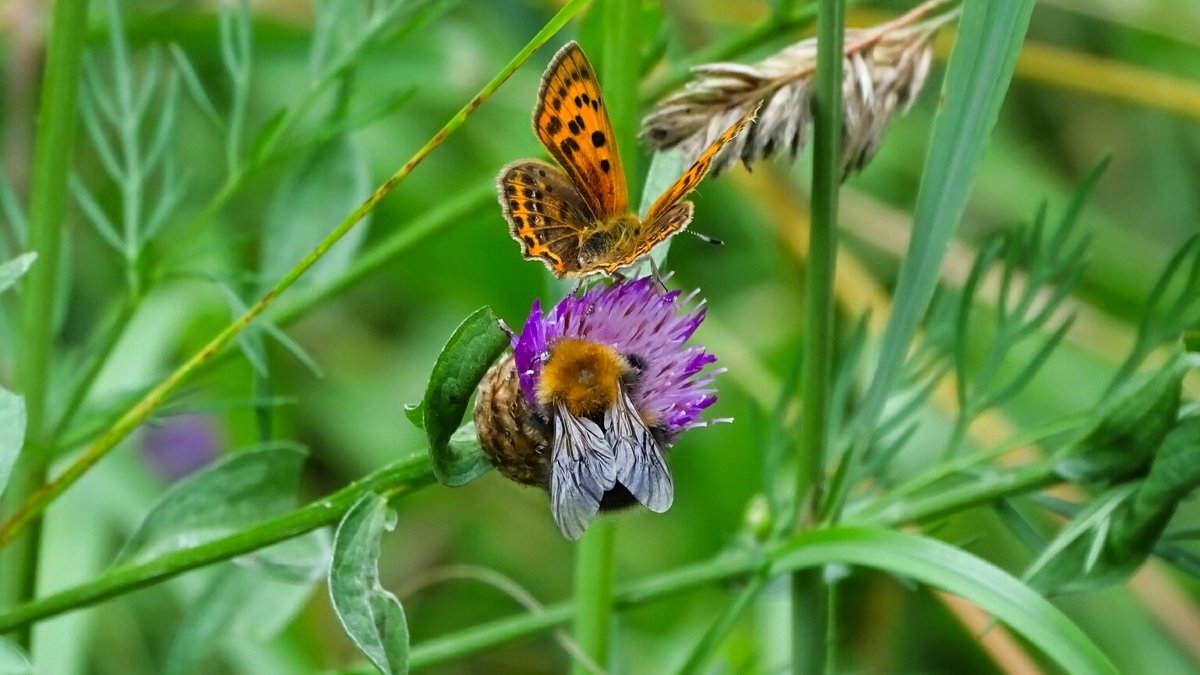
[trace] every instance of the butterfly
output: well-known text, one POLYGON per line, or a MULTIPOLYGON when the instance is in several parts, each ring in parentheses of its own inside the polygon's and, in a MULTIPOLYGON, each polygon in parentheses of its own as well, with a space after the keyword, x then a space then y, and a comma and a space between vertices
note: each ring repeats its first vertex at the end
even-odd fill
POLYGON ((659 243, 684 229, 693 218, 694 204, 683 199, 703 179, 718 152, 741 132, 758 109, 752 109, 726 130, 650 208, 644 220, 629 212, 628 193, 621 160, 595 71, 578 44, 572 40, 556 53, 543 76, 533 117, 534 133, 560 166, 536 159, 519 160, 504 167, 497 178, 498 197, 513 237, 520 243, 524 258, 541 260, 557 278, 580 278, 599 273, 609 275, 637 261, 659 243))

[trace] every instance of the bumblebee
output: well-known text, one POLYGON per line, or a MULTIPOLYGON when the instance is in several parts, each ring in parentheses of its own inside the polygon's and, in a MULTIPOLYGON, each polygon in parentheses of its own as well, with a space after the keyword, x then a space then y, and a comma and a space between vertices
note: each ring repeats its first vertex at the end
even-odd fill
POLYGON ((550 348, 530 406, 526 403, 511 353, 496 364, 481 382, 474 412, 477 431, 483 449, 500 472, 516 482, 540 487, 549 493, 552 513, 559 530, 570 539, 578 539, 598 512, 622 509, 639 502, 653 512, 665 512, 673 503, 673 483, 665 461, 666 438, 664 429, 652 416, 640 412, 634 402, 646 363, 637 355, 621 353, 609 345, 572 338, 560 338, 550 348))

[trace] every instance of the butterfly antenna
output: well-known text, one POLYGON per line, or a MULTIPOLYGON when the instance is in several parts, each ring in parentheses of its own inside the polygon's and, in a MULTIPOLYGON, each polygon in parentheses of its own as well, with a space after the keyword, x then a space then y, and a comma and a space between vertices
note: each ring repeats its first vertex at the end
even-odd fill
POLYGON ((719 239, 700 233, 694 230, 688 229, 687 232, 707 243, 715 245, 724 245, 723 241, 719 239))

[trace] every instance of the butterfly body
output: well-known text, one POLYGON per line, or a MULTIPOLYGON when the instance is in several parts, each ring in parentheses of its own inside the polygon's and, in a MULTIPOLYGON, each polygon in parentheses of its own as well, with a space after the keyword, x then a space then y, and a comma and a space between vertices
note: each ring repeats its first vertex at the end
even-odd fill
POLYGON ((753 110, 728 129, 651 207, 643 219, 629 212, 627 188, 616 141, 595 73, 578 44, 571 41, 556 54, 545 72, 533 116, 533 131, 560 166, 532 158, 511 163, 502 170, 497 181, 500 202, 513 237, 521 244, 524 258, 541 260, 558 278, 577 278, 599 273, 609 275, 634 263, 658 244, 684 229, 692 219, 693 205, 683 199, 702 179, 717 152, 743 129, 753 116, 753 110))

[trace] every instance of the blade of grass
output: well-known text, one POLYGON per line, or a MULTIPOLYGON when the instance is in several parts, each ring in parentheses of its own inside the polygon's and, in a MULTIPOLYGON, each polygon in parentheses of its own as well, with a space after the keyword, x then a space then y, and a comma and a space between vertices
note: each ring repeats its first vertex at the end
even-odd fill
POLYGON ((248 326, 250 322, 267 308, 277 296, 289 287, 400 183, 435 149, 452 133, 544 43, 566 24, 569 19, 583 7, 587 0, 570 0, 534 37, 521 51, 388 180, 320 242, 317 247, 282 278, 256 303, 244 314, 226 328, 127 411, 104 433, 85 449, 60 475, 30 495, 12 515, 0 525, 0 547, 6 545, 59 495, 83 475, 159 407, 170 393, 202 365, 210 360, 248 326))
MULTIPOLYGON (((1034 4, 1033 0, 979 0, 964 3, 958 38, 948 64, 943 91, 943 105, 936 117, 915 207, 912 240, 900 271, 893 308, 880 349, 879 361, 863 404, 863 422, 843 462, 856 462, 869 444, 874 427, 900 371, 910 343, 931 299, 945 253, 965 208, 970 187, 994 127, 1009 84, 1034 4)), ((822 518, 837 521, 850 485, 844 481, 831 485, 830 497, 822 508, 822 518)))

